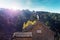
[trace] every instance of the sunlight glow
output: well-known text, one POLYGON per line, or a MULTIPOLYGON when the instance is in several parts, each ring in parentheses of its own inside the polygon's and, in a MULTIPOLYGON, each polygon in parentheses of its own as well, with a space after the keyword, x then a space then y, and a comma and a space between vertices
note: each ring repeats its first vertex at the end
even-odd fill
POLYGON ((21 9, 23 7, 21 5, 14 2, 12 3, 0 2, 0 8, 12 9, 15 10, 21 9))
POLYGON ((6 12, 4 13, 7 13, 7 15, 12 16, 12 17, 16 15, 18 15, 18 11, 16 10, 22 10, 22 8, 21 4, 15 3, 17 2, 12 2, 0 1, 0 8, 8 9, 4 11, 6 12))

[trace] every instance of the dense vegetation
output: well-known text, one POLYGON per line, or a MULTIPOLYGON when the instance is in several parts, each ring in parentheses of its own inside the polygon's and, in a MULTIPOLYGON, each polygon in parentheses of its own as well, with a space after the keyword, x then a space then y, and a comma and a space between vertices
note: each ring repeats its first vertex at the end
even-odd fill
MULTIPOLYGON (((22 11, 18 10, 16 11, 18 15, 12 16, 10 15, 11 10, 9 10, 10 12, 5 12, 5 11, 8 11, 8 9, 2 9, 0 10, 0 35, 3 35, 4 37, 2 37, 2 38, 5 38, 4 40, 8 40, 8 39, 5 39, 9 37, 12 37, 10 36, 13 33, 17 31, 21 32, 22 31, 23 23, 28 21, 28 20, 32 20, 32 21, 38 19, 36 18, 36 15, 39 15, 39 21, 43 22, 46 25, 53 31, 58 35, 60 33, 60 14, 58 13, 43 12, 43 11, 29 11, 29 10, 22 10, 22 11), (5 35, 1 34, 1 33, 4 33, 5 35), (7 15, 7 13, 9 14, 7 15), (9 35, 7 36, 7 35, 9 35), (18 11, 18 12, 17 11, 18 11)), ((14 13, 14 12, 13 12, 14 13)), ((1 38, 0 39, 1 39, 1 38)), ((3 40, 3 39, 2 39, 3 40)))

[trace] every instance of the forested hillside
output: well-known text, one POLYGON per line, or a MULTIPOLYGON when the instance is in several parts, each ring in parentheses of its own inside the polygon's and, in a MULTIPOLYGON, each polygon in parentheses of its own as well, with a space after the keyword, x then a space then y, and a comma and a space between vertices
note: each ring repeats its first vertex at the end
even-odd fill
MULTIPOLYGON (((3 33, 2 35, 4 36, 2 38, 5 38, 6 40, 8 40, 8 39, 6 39, 8 36, 11 37, 12 33, 19 31, 20 32, 22 31, 23 25, 24 22, 27 22, 29 20, 33 21, 33 20, 37 20, 37 14, 39 16, 39 20, 38 21, 40 21, 42 22, 46 25, 53 31, 58 33, 60 33, 59 29, 60 30, 60 14, 59 13, 50 13, 50 12, 44 12, 44 11, 29 11, 29 10, 16 10, 14 11, 14 10, 9 10, 9 9, 0 9, 0 33, 3 33), (6 35, 3 35, 3 34, 6 34, 6 35), (9 35, 7 36, 7 35, 9 35), (6 37, 6 38, 5 37, 6 37)), ((0 34, 1 35, 1 34, 0 34)))

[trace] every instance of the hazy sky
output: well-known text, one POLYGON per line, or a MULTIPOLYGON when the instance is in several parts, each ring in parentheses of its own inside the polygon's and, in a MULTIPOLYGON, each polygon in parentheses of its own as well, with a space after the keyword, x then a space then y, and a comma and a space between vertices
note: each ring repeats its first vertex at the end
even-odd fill
POLYGON ((44 11, 56 12, 60 13, 60 0, 0 0, 0 8, 5 8, 12 9, 16 9, 14 10, 18 9, 22 10, 23 9, 35 10, 39 11, 37 10, 44 11))

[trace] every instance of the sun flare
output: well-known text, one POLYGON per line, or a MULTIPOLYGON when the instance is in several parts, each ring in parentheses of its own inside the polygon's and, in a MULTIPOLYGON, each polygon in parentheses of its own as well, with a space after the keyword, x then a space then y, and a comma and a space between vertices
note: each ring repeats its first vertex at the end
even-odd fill
POLYGON ((0 8, 12 9, 14 10, 21 9, 22 9, 22 6, 20 4, 14 3, 0 3, 0 8))

